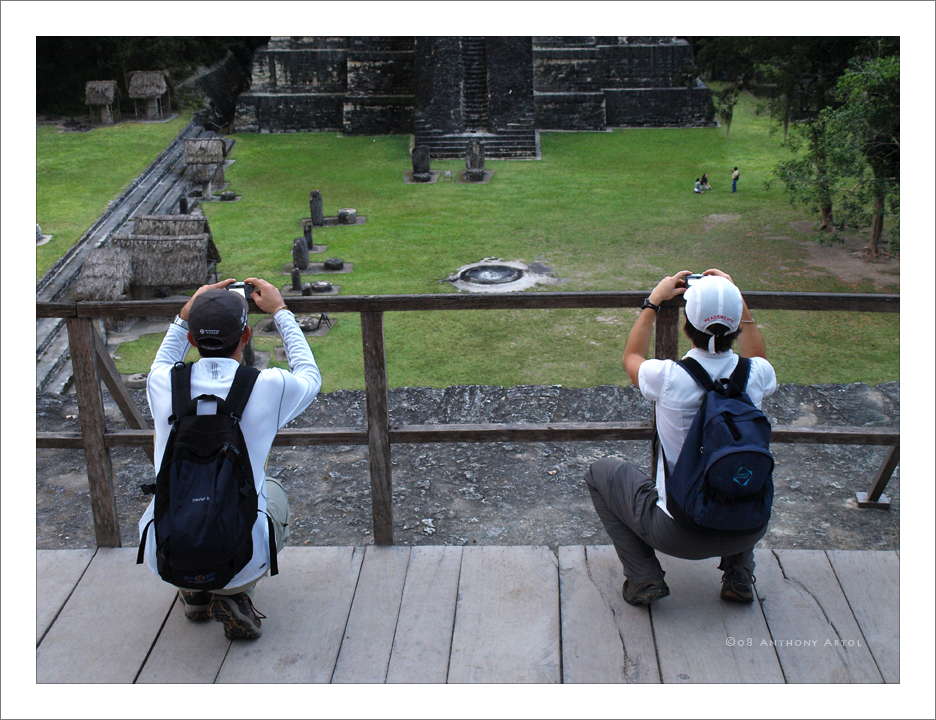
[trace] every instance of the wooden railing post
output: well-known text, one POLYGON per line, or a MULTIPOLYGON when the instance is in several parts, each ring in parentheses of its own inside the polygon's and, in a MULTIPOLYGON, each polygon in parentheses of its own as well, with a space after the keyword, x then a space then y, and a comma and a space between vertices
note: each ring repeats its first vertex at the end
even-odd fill
POLYGON ((97 546, 110 547, 121 547, 121 542, 113 482, 113 471, 109 451, 105 443, 105 418, 95 345, 95 333, 91 319, 81 318, 70 318, 66 320, 69 343, 69 348, 78 403, 80 428, 84 447, 97 546))
POLYGON ((655 345, 654 358, 678 360, 678 331, 679 307, 675 302, 671 301, 663 304, 658 312, 655 330, 655 345))
POLYGON ((889 496, 882 494, 899 462, 899 444, 891 447, 890 451, 883 462, 876 476, 874 484, 869 493, 857 492, 856 497, 858 506, 864 508, 889 509, 891 502, 889 496))
POLYGON ((377 545, 393 545, 392 483, 388 401, 388 389, 383 331, 383 312, 361 312, 366 394, 366 411, 369 465, 371 484, 374 539, 377 545))
MULTIPOLYGON (((673 301, 662 304, 657 314, 655 326, 654 357, 658 359, 669 359, 676 360, 678 351, 678 330, 679 306, 673 301)), ((655 437, 656 437, 655 404, 650 420, 654 432, 650 442, 651 446, 651 476, 655 476, 657 464, 655 437)))

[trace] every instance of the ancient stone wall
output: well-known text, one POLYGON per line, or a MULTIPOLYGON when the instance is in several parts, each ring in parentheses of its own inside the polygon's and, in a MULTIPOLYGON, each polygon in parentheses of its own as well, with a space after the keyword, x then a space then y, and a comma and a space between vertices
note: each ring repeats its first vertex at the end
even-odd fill
POLYGON ((697 84, 691 47, 685 41, 668 38, 580 37, 535 37, 533 41, 533 62, 536 127, 544 129, 598 130, 616 126, 698 126, 713 124, 713 112, 709 89, 697 84))
MULTIPOLYGON (((472 131, 465 118, 466 68, 460 36, 427 37, 276 37, 254 55, 250 91, 239 98, 235 115, 234 130, 269 132, 341 130, 347 133, 432 133, 451 135, 472 131)), ((713 124, 709 90, 696 84, 691 47, 685 41, 670 38, 598 37, 490 37, 485 40, 487 129, 496 132, 511 126, 548 129, 603 130, 610 126, 671 125, 689 126, 713 124)))
POLYGON ((408 132, 413 125, 413 39, 403 37, 381 38, 359 37, 290 37, 272 39, 266 47, 257 51, 254 57, 250 92, 239 97, 234 130, 253 132, 279 132, 325 130, 342 130, 348 134, 408 132))

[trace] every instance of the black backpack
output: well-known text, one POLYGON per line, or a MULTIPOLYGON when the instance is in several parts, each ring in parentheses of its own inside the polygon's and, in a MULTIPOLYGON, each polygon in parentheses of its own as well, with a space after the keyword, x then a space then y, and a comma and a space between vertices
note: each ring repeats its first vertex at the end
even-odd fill
MULTIPOLYGON (((240 425, 241 417, 259 373, 255 368, 239 366, 226 400, 207 394, 191 398, 191 365, 179 362, 171 370, 172 406, 171 429, 155 484, 155 511, 150 523, 155 523, 157 569, 162 579, 174 585, 195 590, 214 590, 224 587, 253 557, 252 531, 258 512, 258 500, 250 460, 240 425), (213 400, 218 404, 214 415, 197 415, 198 400, 213 400)), ((272 521, 268 514, 271 574, 278 573, 272 521)), ((149 524, 144 528, 136 563, 142 562, 149 524)))
POLYGON ((771 426, 763 412, 753 405, 746 391, 751 365, 749 358, 739 357, 738 364, 729 378, 713 381, 701 364, 689 357, 677 362, 705 391, 703 402, 691 425, 671 474, 664 456, 667 508, 677 522, 693 529, 712 532, 746 534, 765 527, 770 518, 774 489, 772 479, 774 460, 770 451, 771 426))

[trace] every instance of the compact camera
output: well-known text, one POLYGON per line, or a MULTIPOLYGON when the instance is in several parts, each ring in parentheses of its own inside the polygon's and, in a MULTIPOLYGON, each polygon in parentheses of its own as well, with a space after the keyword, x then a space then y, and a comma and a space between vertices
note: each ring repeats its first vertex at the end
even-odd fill
POLYGON ((704 275, 701 274, 690 274, 683 279, 683 286, 687 288, 690 287, 704 275))
POLYGON ((229 284, 226 289, 233 292, 239 292, 245 300, 249 301, 255 289, 252 284, 239 281, 229 284))

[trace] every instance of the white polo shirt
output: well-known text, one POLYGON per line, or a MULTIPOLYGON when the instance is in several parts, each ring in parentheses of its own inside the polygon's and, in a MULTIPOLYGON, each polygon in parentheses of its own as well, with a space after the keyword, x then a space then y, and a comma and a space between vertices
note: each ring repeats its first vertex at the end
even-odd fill
MULTIPOLYGON (((704 391, 688 373, 671 360, 647 359, 638 368, 638 386, 645 399, 655 402, 655 415, 658 433, 667 461, 670 473, 674 469, 684 441, 694 418, 703 401, 704 391)), ((776 374, 771 364, 765 358, 753 357, 746 391, 754 405, 760 408, 764 398, 774 393, 777 388, 776 374)), ((712 353, 694 347, 684 356, 696 360, 707 370, 713 379, 727 378, 736 367, 739 356, 731 350, 720 353, 712 353)), ((663 453, 658 453, 655 481, 659 497, 657 505, 668 515, 672 517, 666 506, 665 475, 662 462, 663 453)))

